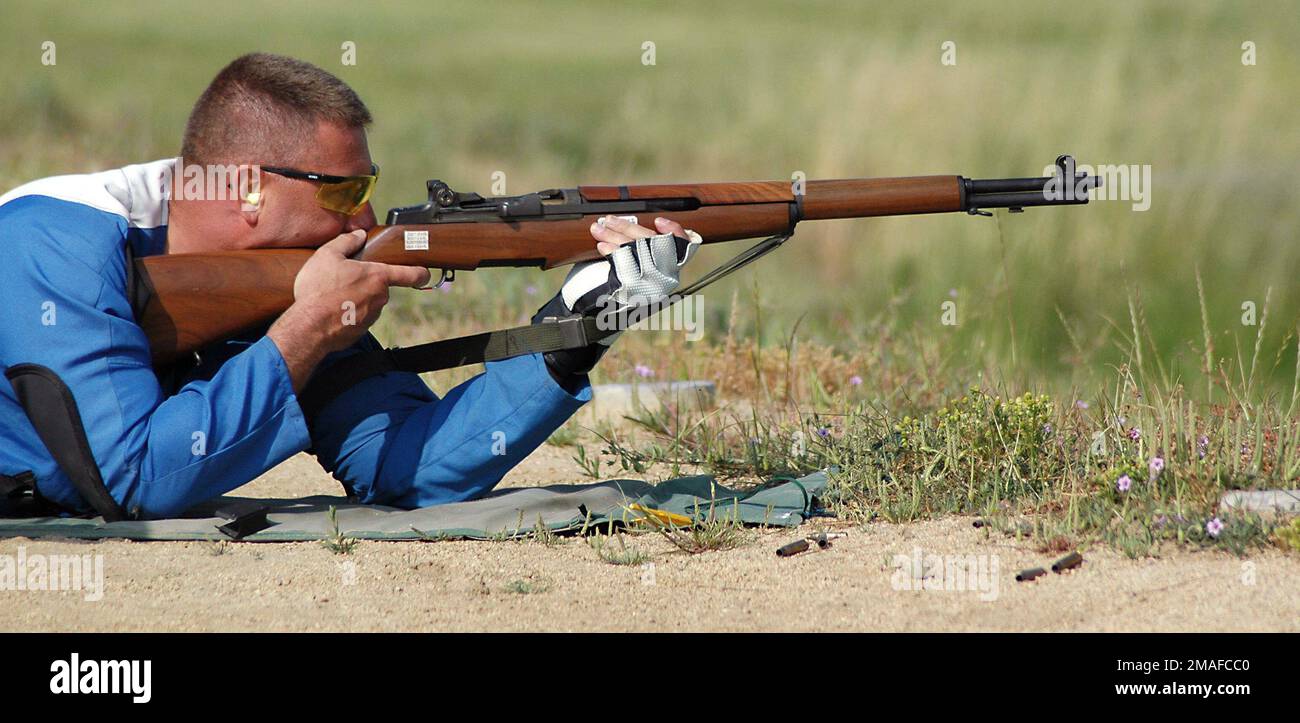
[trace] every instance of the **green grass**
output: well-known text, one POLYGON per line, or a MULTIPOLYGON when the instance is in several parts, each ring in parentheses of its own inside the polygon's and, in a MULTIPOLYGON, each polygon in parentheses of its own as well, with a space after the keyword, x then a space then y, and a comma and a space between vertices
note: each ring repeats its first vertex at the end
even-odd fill
POLYGON ((1289 524, 1279 525, 1275 533, 1280 544, 1286 548, 1296 552, 1300 552, 1300 516, 1291 520, 1289 524))
MULTIPOLYGON (((1079 544, 1107 544, 1134 556, 1157 554, 1163 545, 1216 548, 1239 554, 1256 547, 1292 541, 1286 528, 1249 514, 1220 510, 1219 500, 1228 489, 1295 488, 1300 477, 1300 426, 1290 411, 1300 391, 1300 375, 1285 396, 1260 393, 1251 379, 1276 354, 1260 341, 1240 360, 1226 361, 1203 373, 1203 379, 1169 379, 1153 369, 1160 362, 1131 348, 1106 385, 1056 396, 1015 387, 998 370, 961 367, 932 353, 931 342, 882 327, 878 351, 889 363, 866 368, 862 384, 830 391, 814 372, 787 390, 766 388, 756 373, 747 405, 734 400, 709 413, 687 413, 673 409, 639 416, 637 429, 604 437, 605 448, 591 459, 664 476, 703 471, 743 481, 834 468, 825 502, 842 517, 865 523, 874 520, 903 522, 952 514, 978 514, 998 529, 1030 537, 1042 547, 1057 550, 1079 544), (1219 403, 1203 402, 1207 385, 1219 403)), ((1135 317, 1131 322, 1141 337, 1143 324, 1135 317)))
POLYGON ((529 540, 534 543, 549 547, 560 546, 566 544, 567 540, 562 536, 545 524, 540 514, 538 514, 532 533, 529 536, 529 540))
POLYGON ((694 523, 680 525, 670 521, 663 521, 651 515, 641 515, 639 519, 648 529, 658 532, 679 550, 688 554, 699 554, 707 552, 728 550, 741 547, 752 542, 752 537, 748 534, 739 518, 738 509, 732 506, 733 515, 718 515, 716 500, 710 500, 707 513, 702 516, 699 501, 693 513, 694 523))
POLYGON ((337 518, 337 509, 331 505, 328 511, 328 518, 330 533, 325 539, 320 542, 321 546, 336 555, 347 555, 352 553, 360 541, 352 537, 344 535, 340 530, 337 518))
POLYGON ((726 519, 710 519, 688 526, 680 526, 657 522, 652 519, 651 523, 661 535, 681 551, 690 554, 699 554, 707 552, 728 550, 738 548, 753 541, 744 530, 743 524, 736 520, 726 519))
POLYGON ((608 564, 620 566, 631 566, 640 565, 652 559, 652 555, 638 548, 626 546, 622 532, 614 535, 594 534, 588 538, 588 544, 601 560, 608 564), (612 539, 617 540, 617 549, 608 541, 612 539))
MULTIPOLYGON (((870 320, 893 307, 909 329, 944 340, 944 353, 975 362, 991 354, 1021 381, 1040 376, 1064 386, 1098 380, 1098 370, 1120 361, 1118 322, 1135 296, 1150 324, 1150 344, 1174 376, 1197 367, 1185 343, 1200 336, 1194 269, 1203 270, 1212 336, 1222 349, 1254 331, 1239 324, 1242 302, 1260 303, 1271 286, 1276 321, 1265 341, 1276 344, 1300 317, 1300 290, 1288 281, 1300 262, 1300 204, 1294 203, 1289 160, 1300 156, 1300 132, 1290 110, 1300 104, 1300 49, 1285 33, 1292 15, 1286 3, 1156 2, 781 3, 512 3, 383 5, 360 12, 342 2, 225 3, 219 7, 115 2, 113 11, 17 0, 7 4, 0 45, 5 103, 0 112, 0 188, 47 174, 103 168, 174 154, 189 106, 216 69, 239 53, 259 48, 299 55, 339 74, 359 90, 378 117, 370 141, 385 174, 375 204, 381 208, 419 201, 428 176, 486 192, 493 171, 505 171, 510 193, 584 182, 782 178, 799 169, 811 178, 949 173, 989 177, 1036 173, 1060 151, 1090 162, 1153 164, 1152 210, 1137 214, 1120 201, 988 220, 959 216, 806 223, 792 245, 709 294, 708 331, 716 339, 733 311, 725 302, 732 290, 758 291, 737 313, 739 334, 785 339, 799 318, 801 334, 849 349, 870 343, 870 320), (939 304, 956 291, 959 326, 939 324, 939 304), (1259 65, 1242 67, 1240 45, 1246 38, 1258 44, 1259 65), (57 42, 58 65, 41 66, 40 41, 57 42), (957 42, 957 66, 940 66, 940 43, 957 42), (342 66, 340 45, 357 42, 357 66, 342 66), (656 66, 641 65, 642 42, 657 43, 656 66)), ((518 321, 533 311, 558 282, 557 273, 493 270, 463 275, 448 295, 401 293, 380 329, 392 341, 518 321)), ((700 269, 729 251, 706 252, 700 269)))

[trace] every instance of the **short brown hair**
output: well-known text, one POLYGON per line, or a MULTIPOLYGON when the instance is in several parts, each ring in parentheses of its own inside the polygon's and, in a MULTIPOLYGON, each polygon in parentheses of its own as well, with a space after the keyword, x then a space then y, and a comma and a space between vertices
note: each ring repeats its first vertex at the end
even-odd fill
POLYGON ((196 102, 187 124, 182 146, 184 163, 238 163, 293 164, 301 153, 303 143, 312 138, 318 122, 327 121, 349 128, 367 126, 373 121, 370 112, 354 91, 340 79, 315 65, 285 56, 263 53, 251 53, 238 58, 221 70, 196 102))

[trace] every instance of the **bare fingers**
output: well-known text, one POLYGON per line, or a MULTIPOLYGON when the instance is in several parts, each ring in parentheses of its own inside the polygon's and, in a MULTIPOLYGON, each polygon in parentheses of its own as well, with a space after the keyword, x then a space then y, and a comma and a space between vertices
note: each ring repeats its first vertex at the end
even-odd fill
POLYGON ((418 288, 426 286, 431 281, 431 272, 427 267, 415 266, 395 265, 363 261, 380 275, 388 286, 396 286, 418 288))
POLYGON ((591 226, 591 233, 598 242, 597 249, 603 256, 612 253, 619 246, 638 239, 665 233, 681 237, 686 237, 685 229, 679 223, 663 217, 657 217, 654 221, 657 232, 616 216, 605 216, 591 226))
POLYGON ((667 233, 679 237, 685 238, 687 235, 683 227, 678 223, 669 219, 661 217, 657 217, 654 222, 656 227, 660 233, 667 233))
POLYGON ((645 238, 657 235, 656 232, 617 216, 604 216, 591 226, 591 233, 597 241, 597 249, 603 256, 612 253, 619 246, 641 238, 645 238))

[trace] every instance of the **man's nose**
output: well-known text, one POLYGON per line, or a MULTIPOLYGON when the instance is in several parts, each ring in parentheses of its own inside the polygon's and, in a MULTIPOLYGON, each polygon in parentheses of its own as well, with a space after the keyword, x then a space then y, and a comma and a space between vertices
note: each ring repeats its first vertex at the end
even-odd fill
POLYGON ((355 214, 349 217, 345 225, 345 232, 359 229, 368 230, 377 225, 377 220, 372 205, 367 202, 365 206, 355 214))

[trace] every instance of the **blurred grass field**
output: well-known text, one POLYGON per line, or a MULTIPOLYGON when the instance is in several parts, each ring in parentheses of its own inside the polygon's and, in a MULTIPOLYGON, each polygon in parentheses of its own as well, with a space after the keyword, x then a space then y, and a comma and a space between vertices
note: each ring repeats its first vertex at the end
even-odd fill
MULTIPOLYGON (((956 173, 977 178, 1036 175, 1061 152, 1088 164, 1151 164, 1150 209, 1139 213, 1126 200, 976 218, 958 215, 804 223, 791 244, 707 292, 705 340, 687 345, 679 333, 628 333, 596 372, 599 380, 694 377, 716 379, 725 395, 777 410, 732 418, 639 417, 649 444, 599 428, 604 455, 584 455, 591 430, 564 429, 551 443, 576 446, 579 465, 594 475, 667 463, 751 476, 838 465, 841 511, 900 520, 959 510, 1013 520, 1021 512, 1040 513, 1035 534, 1047 546, 1101 538, 1139 555, 1166 539, 1205 545, 1224 489, 1291 485, 1300 473, 1300 430, 1294 422, 1300 292, 1290 281, 1300 265, 1300 210, 1292 178, 1300 147, 1299 8, 1292 2, 913 2, 395 3, 283 2, 53 4, 7 0, 0 32, 0 190, 46 175, 103 169, 176 154, 189 107, 218 68, 244 52, 263 49, 313 61, 353 84, 377 116, 370 147, 384 174, 374 203, 379 211, 422 200, 427 177, 486 194, 500 171, 511 194, 584 183, 820 178, 956 173), (941 324, 941 303, 956 301, 957 326, 941 324), (42 42, 56 43, 57 65, 42 66, 42 42), (1118 473, 1139 481, 1132 494, 1114 491, 1118 473), (956 43, 956 66, 940 64, 944 42, 956 43), (356 66, 340 63, 347 40, 356 43, 356 66), (1243 42, 1256 47, 1257 65, 1242 65, 1243 42), (807 433, 813 444, 794 453, 790 436, 807 433), (655 43, 655 65, 642 65, 645 41, 655 43), (1254 305, 1255 325, 1242 323, 1247 303, 1254 305), (1157 457, 1169 471, 1142 472, 1157 457)), ((398 293, 377 328, 382 341, 397 344, 522 322, 555 290, 563 271, 487 270, 460 275, 449 291, 398 293)), ((1267 523, 1237 519, 1216 543, 1239 552, 1271 535, 1267 523)), ((706 248, 699 271, 741 249, 706 248)), ((443 389, 473 370, 437 375, 443 389)))
MULTIPOLYGON (((1291 2, 1067 2, 393 3, 280 2, 56 4, 7 0, 1 39, 0 189, 43 175, 105 168, 175 154, 189 107, 215 71, 239 53, 263 49, 303 57, 337 73, 357 88, 377 116, 370 143, 384 175, 376 200, 378 210, 421 200, 428 176, 487 193, 494 171, 505 172, 508 193, 582 183, 787 178, 796 170, 812 178, 957 173, 974 177, 1033 175, 1063 151, 1085 163, 1152 164, 1151 210, 1136 213, 1122 200, 987 220, 955 215, 803 224, 793 244, 709 294, 707 338, 717 339, 731 317, 730 298, 740 290, 739 330, 778 342, 793 333, 851 351, 885 309, 905 329, 937 338, 951 359, 998 364, 1010 378, 1054 385, 1088 384, 1118 360, 1132 300, 1148 324, 1152 355, 1165 359, 1171 376, 1193 373, 1200 361, 1190 342, 1202 338, 1194 270, 1201 269, 1215 346, 1231 351, 1238 336, 1252 344, 1256 329, 1241 325, 1242 303, 1272 297, 1265 349, 1275 349, 1298 321, 1300 291, 1289 281, 1300 264, 1300 210, 1291 178, 1300 150, 1298 8, 1291 2), (940 325, 940 303, 957 301, 958 326, 940 325), (56 42, 57 66, 41 65, 41 42, 56 42), (940 64, 942 42, 956 43, 956 66, 940 64), (345 40, 357 43, 356 66, 340 64, 345 40), (1243 67, 1241 44, 1257 45, 1258 65, 1243 67), (656 65, 642 65, 643 41, 656 43, 656 65)), ((435 327, 473 328, 526 315, 558 284, 560 272, 491 271, 463 275, 450 294, 402 299, 435 327)), ((1289 383, 1293 346, 1279 357, 1273 380, 1289 383)), ((710 249, 700 267, 738 248, 710 249)))

